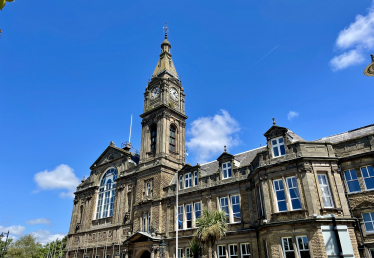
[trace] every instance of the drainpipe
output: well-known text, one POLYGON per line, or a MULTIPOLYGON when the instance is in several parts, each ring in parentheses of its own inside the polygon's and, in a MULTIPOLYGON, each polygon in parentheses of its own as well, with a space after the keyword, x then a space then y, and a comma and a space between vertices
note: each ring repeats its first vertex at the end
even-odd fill
POLYGON ((363 235, 362 231, 361 224, 358 218, 354 217, 353 214, 350 202, 348 195, 348 192, 344 177, 340 164, 338 164, 338 166, 341 177, 343 184, 345 194, 349 208, 350 214, 352 218, 356 221, 355 226, 358 227, 358 228, 360 235, 362 245, 364 250, 363 253, 363 258, 365 258, 365 244, 363 235))

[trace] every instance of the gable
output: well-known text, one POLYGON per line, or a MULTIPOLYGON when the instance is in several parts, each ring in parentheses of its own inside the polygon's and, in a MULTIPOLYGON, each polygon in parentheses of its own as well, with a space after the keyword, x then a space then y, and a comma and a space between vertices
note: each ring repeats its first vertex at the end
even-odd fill
POLYGON ((127 156, 130 154, 124 150, 114 146, 108 146, 106 149, 99 157, 91 166, 91 168, 92 170, 94 166, 100 166, 104 164, 108 163, 123 156, 127 156))
POLYGON ((267 140, 282 136, 284 136, 288 130, 287 128, 281 127, 274 125, 263 135, 267 138, 267 140))

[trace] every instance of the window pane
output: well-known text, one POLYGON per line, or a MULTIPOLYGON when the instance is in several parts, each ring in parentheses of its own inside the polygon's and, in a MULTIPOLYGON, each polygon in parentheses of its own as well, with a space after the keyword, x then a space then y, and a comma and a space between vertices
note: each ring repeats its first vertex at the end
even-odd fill
POLYGON ((280 211, 287 211, 287 208, 286 201, 280 201, 282 202, 278 202, 279 210, 280 211))
POLYGON ((368 168, 365 167, 361 168, 361 170, 363 177, 369 177, 367 170, 367 169, 368 168))
POLYGON ((349 191, 352 192, 360 192, 361 190, 359 184, 360 183, 356 180, 354 181, 348 182, 349 191))
POLYGON ((272 145, 277 145, 277 140, 272 140, 272 145))
POLYGON ((357 178, 356 171, 354 170, 349 171, 351 172, 350 175, 351 173, 352 180, 356 180, 357 178))
POLYGON ((278 201, 279 200, 284 200, 285 198, 285 194, 283 190, 278 191, 276 193, 278 201))
POLYGON ((274 157, 278 157, 279 155, 278 147, 273 147, 274 157))
POLYGON ((293 199, 292 201, 291 199, 292 207, 294 210, 299 209, 301 209, 301 204, 299 199, 293 199))
POLYGON ((366 178, 365 181, 366 186, 367 190, 369 190, 374 189, 374 177, 370 177, 372 178, 366 178))
POLYGON ((310 254, 309 250, 307 251, 300 251, 300 255, 301 257, 299 258, 310 258, 310 254))
POLYGON ((285 146, 284 145, 280 145, 280 149, 281 155, 285 155, 286 154, 285 150, 285 146))
POLYGON ((278 141, 279 143, 283 143, 284 141, 284 139, 283 138, 279 138, 278 141))
POLYGON ((365 224, 365 228, 367 232, 373 231, 374 230, 372 222, 365 222, 367 223, 363 223, 365 224))
POLYGON ((369 173, 369 176, 374 177, 374 171, 372 166, 368 166, 367 169, 369 173))
POLYGON ((228 177, 231 178, 232 176, 231 172, 231 168, 229 168, 228 171, 228 177))

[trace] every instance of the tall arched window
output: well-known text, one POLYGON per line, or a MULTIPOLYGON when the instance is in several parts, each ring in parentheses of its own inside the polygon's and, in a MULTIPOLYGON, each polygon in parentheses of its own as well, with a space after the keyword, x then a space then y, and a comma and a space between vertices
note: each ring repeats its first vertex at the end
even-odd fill
POLYGON ((115 181, 117 177, 117 170, 114 168, 110 168, 102 177, 99 189, 98 198, 96 217, 96 219, 99 219, 113 216, 113 210, 115 197, 116 183, 115 181))
POLYGON ((176 129, 172 124, 170 127, 170 135, 169 146, 169 150, 175 152, 175 135, 176 129))
POLYGON ((156 125, 152 125, 151 130, 151 151, 157 150, 156 149, 157 139, 157 127, 156 125))

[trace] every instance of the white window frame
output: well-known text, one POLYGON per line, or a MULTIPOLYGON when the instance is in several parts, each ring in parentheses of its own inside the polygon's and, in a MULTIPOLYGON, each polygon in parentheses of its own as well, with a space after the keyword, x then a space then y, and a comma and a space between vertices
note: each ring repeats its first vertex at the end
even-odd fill
POLYGON ((222 179, 227 179, 232 178, 232 171, 231 162, 226 162, 222 164, 222 179), (229 177, 229 171, 230 169, 230 174, 231 174, 229 177), (224 165, 226 165, 225 169, 224 166, 224 165), (226 175, 225 177, 225 173, 226 171, 226 175))
POLYGON ((150 227, 151 217, 151 213, 152 212, 148 211, 147 218, 147 232, 150 233, 151 228, 150 227))
POLYGON ((295 256, 295 252, 293 244, 293 240, 292 236, 287 236, 289 237, 282 237, 281 241, 282 239, 282 243, 283 255, 285 258, 288 256, 286 256, 286 252, 293 252, 295 256), (286 239, 287 239, 288 246, 290 247, 289 239, 291 239, 292 242, 291 247, 292 245, 292 250, 285 250, 284 242, 283 240, 286 239))
POLYGON ((183 258, 183 248, 178 248, 178 258, 183 258))
POLYGON ((257 192, 259 200, 257 200, 257 209, 259 209, 259 211, 257 211, 257 216, 258 214, 259 218, 264 216, 264 213, 262 201, 261 189, 260 184, 259 184, 257 188, 258 188, 258 191, 257 192))
MULTIPOLYGON (((359 189, 360 188, 358 191, 351 191, 348 183, 351 182, 357 181, 359 183, 357 175, 357 173, 355 169, 352 169, 344 171, 344 176, 348 190, 349 193, 356 193, 361 192, 360 183, 359 185, 359 189), (348 172, 351 178, 351 180, 348 180, 346 177, 346 172, 348 172), (352 179, 352 170, 356 175, 356 179, 352 179)), ((366 188, 366 183, 365 186, 366 188)))
POLYGON ((222 196, 224 197, 220 197, 219 200, 220 211, 224 211, 223 207, 226 207, 227 207, 227 212, 225 211, 227 214, 227 219, 229 224, 230 220, 230 209, 229 198, 230 200, 229 196, 222 196), (223 206, 222 205, 222 199, 227 199, 227 206, 226 204, 223 206))
POLYGON ((143 223, 142 228, 142 232, 147 232, 145 231, 146 229, 146 214, 147 213, 143 212, 143 214, 142 218, 143 216, 142 221, 143 223))
POLYGON ((274 194, 277 206, 277 211, 280 212, 284 212, 288 211, 287 202, 287 198, 285 192, 283 179, 282 178, 280 179, 273 180, 273 186, 274 194), (283 202, 284 201, 286 204, 286 210, 279 211, 279 202, 283 202), (279 191, 283 191, 285 198, 284 200, 279 200, 278 201, 277 192, 281 192, 279 191), (283 189, 280 189, 280 185, 279 182, 282 182, 282 185, 283 189), (278 184, 279 190, 276 190, 276 183, 278 184))
POLYGON ((373 166, 369 165, 368 166, 364 166, 360 168, 361 173, 362 175, 365 187, 365 190, 368 191, 374 190, 374 188, 369 189, 367 188, 366 179, 369 179, 374 177, 374 176, 370 176, 368 169, 367 171, 368 177, 365 177, 362 171, 363 168, 372 167, 374 170, 373 166))
POLYGON ((116 184, 115 180, 116 180, 118 173, 116 169, 117 168, 112 167, 110 168, 109 168, 105 171, 100 179, 100 183, 98 192, 98 196, 96 201, 95 210, 95 219, 100 219, 109 217, 113 217, 115 196, 116 184), (108 186, 107 181, 111 179, 110 187, 108 186), (106 175, 109 174, 112 173, 112 175, 106 175), (106 178, 104 182, 103 183, 104 178, 106 178))
POLYGON ((288 193, 289 205, 292 211, 293 210, 301 210, 302 208, 300 194, 300 192, 298 188, 298 184, 296 176, 290 176, 286 178, 286 182, 288 193), (298 209, 294 209, 293 207, 292 200, 295 200, 293 199, 298 199, 300 204, 300 208, 298 209), (290 190, 292 189, 296 189, 298 194, 298 197, 296 198, 291 198, 291 194, 290 190), (288 179, 291 178, 291 182, 292 182, 292 178, 295 178, 296 184, 296 186, 292 185, 292 187, 289 186, 288 179))
POLYGON ((200 218, 201 216, 201 202, 195 202, 193 205, 193 207, 194 211, 193 209, 194 220, 193 227, 196 227, 196 220, 198 219, 196 215, 196 212, 199 211, 200 213, 200 218), (196 205, 197 206, 198 204, 199 208, 198 206, 199 209, 197 209, 196 205))
POLYGON ((190 188, 191 188, 191 182, 192 184, 191 180, 192 182, 191 177, 191 173, 187 173, 186 175, 185 173, 185 189, 190 188))
POLYGON ((231 218, 231 223, 240 223, 241 221, 241 211, 240 198, 239 194, 233 194, 235 195, 231 195, 230 198, 231 218), (234 212, 233 205, 239 205, 239 210, 240 220, 235 222, 234 219, 234 212), (235 203, 232 201, 236 199, 235 197, 237 197, 237 204, 235 200, 235 203))
POLYGON ((180 175, 179 178, 179 190, 182 190, 183 188, 183 175, 180 175))
POLYGON ((301 257, 301 252, 308 251, 310 256, 310 245, 308 237, 306 235, 302 235, 300 236, 296 236, 296 241, 297 249, 299 257, 301 257), (304 246, 302 247, 303 249, 300 248, 298 239, 301 238, 304 245, 304 239, 303 241, 304 236, 307 239, 308 243, 307 243, 309 248, 308 249, 304 249, 304 246))
POLYGON ((151 190, 151 184, 149 181, 146 186, 147 190, 146 188, 146 195, 149 196, 150 196, 151 190))
POLYGON ((178 221, 177 225, 178 223, 178 227, 179 231, 181 229, 184 229, 184 207, 185 206, 182 205, 178 206, 178 218, 180 221, 179 216, 182 215, 182 221, 181 219, 182 224, 181 228, 180 228, 179 221, 178 221))
POLYGON ((239 258, 238 249, 238 245, 236 244, 229 244, 228 247, 229 258, 239 258), (235 248, 234 249, 234 253, 236 248, 236 255, 235 252, 233 255, 231 252, 231 247, 235 248))
POLYGON ((363 222, 365 229, 366 233, 374 233, 374 216, 371 215, 372 212, 368 212, 370 213, 363 213, 361 214, 363 221, 363 222), (372 224, 373 228, 373 230, 369 231, 368 231, 366 227, 366 223, 367 223, 370 222, 372 224), (369 215, 371 219, 370 221, 365 221, 364 218, 364 214, 369 214, 369 215))
POLYGON ((271 146, 273 157, 274 158, 281 157, 286 155, 286 150, 284 142, 284 138, 282 137, 276 137, 278 138, 274 138, 270 140, 271 142, 271 146), (285 154, 282 155, 281 152, 280 146, 282 146, 283 145, 285 149, 285 154), (275 156, 274 152, 274 148, 277 148, 278 150, 279 155, 277 156, 275 156), (281 143, 279 143, 279 139, 283 139, 283 142, 281 143), (275 144, 273 144, 273 140, 276 140, 277 143, 275 144))
POLYGON ((196 171, 194 171, 194 186, 197 186, 198 184, 198 172, 196 171))
POLYGON ((192 204, 186 204, 184 208, 186 221, 185 224, 186 224, 185 229, 190 229, 193 227, 192 223, 193 225, 192 221, 193 223, 193 215, 192 204), (188 214, 188 210, 189 208, 189 213, 191 214, 191 218, 192 219, 188 220, 187 212, 188 214), (192 222, 191 223, 191 227, 188 227, 188 221, 192 222))
POLYGON ((251 248, 249 243, 241 243, 240 246, 241 258, 246 258, 247 256, 247 258, 251 257, 251 248), (243 249, 242 246, 246 246, 245 247, 246 253, 243 253, 243 249), (247 249, 246 247, 247 245, 248 247, 247 249))
POLYGON ((329 182, 327 174, 317 174, 318 182, 320 189, 321 192, 322 204, 324 208, 334 208, 334 203, 332 195, 329 184, 329 182), (325 206, 324 201, 323 203, 323 198, 327 196, 323 196, 323 193, 327 193, 326 192, 322 190, 322 186, 324 187, 328 187, 325 189, 327 189, 329 196, 326 197, 329 197, 331 201, 331 206, 325 206), (323 184, 321 185, 319 178, 321 176, 325 177, 326 185, 323 184))
POLYGON ((217 258, 226 258, 226 245, 217 245, 217 258), (220 250, 222 247, 223 254, 220 255, 220 250))
POLYGON ((192 257, 191 254, 191 249, 188 247, 186 247, 185 250, 185 258, 191 258, 192 257))

